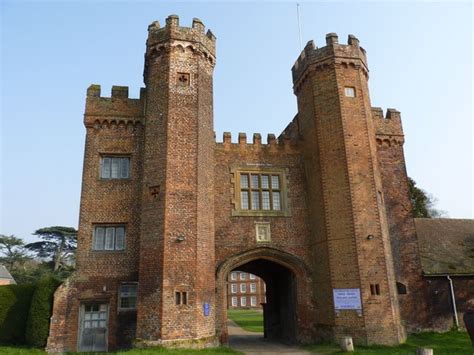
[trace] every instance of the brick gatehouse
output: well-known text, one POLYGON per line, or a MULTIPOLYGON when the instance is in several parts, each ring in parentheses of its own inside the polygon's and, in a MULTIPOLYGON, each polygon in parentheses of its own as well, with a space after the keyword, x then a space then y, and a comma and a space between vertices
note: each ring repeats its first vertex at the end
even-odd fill
POLYGON ((403 149, 404 140, 399 111, 389 108, 385 115, 369 101, 367 56, 356 37, 349 35, 348 44, 339 44, 336 33, 326 35, 326 44, 319 48, 310 40, 291 69, 299 111, 279 136, 269 135, 265 144, 259 134, 254 134, 250 143, 242 132, 234 143, 230 134, 224 133, 223 142, 216 142, 213 127, 213 71, 216 61, 214 35, 196 18, 190 27, 180 27, 177 15, 167 17, 165 27, 156 22, 149 25, 144 68, 144 86, 138 99, 128 98, 128 87, 113 86, 111 97, 102 97, 100 85, 88 87, 84 120, 86 135, 77 255, 77 272, 56 291, 48 347, 50 351, 75 351, 112 350, 136 345, 203 346, 227 341, 227 278, 232 270, 255 274, 266 282, 265 327, 267 337, 298 343, 333 340, 349 334, 360 344, 396 344, 404 340, 406 332, 423 326, 428 316, 424 301, 426 296, 409 196, 403 149))

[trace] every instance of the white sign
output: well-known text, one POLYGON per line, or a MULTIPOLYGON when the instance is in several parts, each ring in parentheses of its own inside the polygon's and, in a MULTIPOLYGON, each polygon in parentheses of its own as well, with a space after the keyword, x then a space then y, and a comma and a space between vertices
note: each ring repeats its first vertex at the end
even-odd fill
POLYGON ((360 291, 359 287, 354 289, 333 289, 333 294, 334 300, 335 310, 361 310, 361 302, 360 291))

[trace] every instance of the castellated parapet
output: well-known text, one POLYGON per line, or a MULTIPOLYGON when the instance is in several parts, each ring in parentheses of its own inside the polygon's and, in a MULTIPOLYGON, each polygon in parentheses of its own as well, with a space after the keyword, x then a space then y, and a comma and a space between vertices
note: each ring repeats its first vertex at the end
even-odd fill
POLYGON ((297 141, 291 141, 289 135, 282 133, 277 139, 275 134, 269 133, 267 136, 267 143, 262 143, 262 137, 260 133, 254 133, 252 136, 252 141, 248 143, 247 134, 240 131, 236 144, 232 142, 232 136, 230 132, 223 132, 223 142, 216 142, 216 149, 223 149, 226 151, 239 151, 244 154, 247 152, 258 152, 262 151, 271 154, 279 154, 287 152, 297 152, 297 141))
POLYGON ((84 118, 84 123, 86 127, 109 125, 135 125, 143 123, 145 94, 145 88, 141 88, 140 93, 140 98, 134 99, 128 97, 129 88, 125 86, 113 86, 111 92, 111 97, 105 97, 101 96, 101 86, 93 84, 87 90, 86 104, 84 118))
POLYGON ((404 135, 402 127, 400 111, 392 108, 388 108, 385 117, 384 117, 382 108, 376 107, 372 107, 372 115, 377 141, 378 144, 396 145, 403 145, 404 141, 404 135))
POLYGON ((165 26, 161 27, 158 21, 153 22, 148 28, 148 37, 146 47, 144 73, 144 81, 147 82, 148 73, 148 69, 151 62, 155 61, 165 53, 170 51, 173 48, 178 48, 184 52, 188 50, 194 54, 201 55, 208 61, 211 66, 215 66, 216 54, 216 38, 210 29, 205 32, 205 27, 201 20, 194 18, 192 22, 192 27, 183 27, 179 25, 179 17, 176 15, 170 15, 166 20, 165 26))
POLYGON ((192 27, 184 27, 179 25, 179 17, 176 15, 170 15, 166 20, 165 27, 161 27, 158 21, 153 22, 148 28, 147 48, 153 49, 155 45, 172 40, 186 41, 195 44, 199 44, 201 48, 204 48, 215 58, 215 50, 216 38, 209 28, 205 33, 205 27, 201 20, 195 17, 192 22, 192 27))
POLYGON ((359 44, 359 40, 353 35, 348 35, 348 45, 339 44, 338 37, 336 33, 328 33, 326 36, 326 46, 319 48, 316 46, 313 40, 308 41, 304 49, 296 61, 292 69, 295 94, 297 92, 301 82, 305 79, 306 70, 310 67, 315 66, 316 70, 320 70, 334 67, 335 64, 346 66, 362 67, 364 74, 368 77, 368 69, 366 52, 359 44))

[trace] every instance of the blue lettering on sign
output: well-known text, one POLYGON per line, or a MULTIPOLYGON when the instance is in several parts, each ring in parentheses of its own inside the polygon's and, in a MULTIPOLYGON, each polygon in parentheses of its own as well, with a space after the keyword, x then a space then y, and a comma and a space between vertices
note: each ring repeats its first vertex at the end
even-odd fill
POLYGON ((203 306, 204 316, 209 316, 210 307, 209 303, 204 303, 203 306))

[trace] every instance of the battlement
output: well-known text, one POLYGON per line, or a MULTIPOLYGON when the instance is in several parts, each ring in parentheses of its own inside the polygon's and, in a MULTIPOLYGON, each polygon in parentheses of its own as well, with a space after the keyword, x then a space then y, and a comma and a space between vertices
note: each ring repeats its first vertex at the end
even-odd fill
POLYGON ((162 43, 170 41, 177 41, 190 42, 194 44, 199 44, 199 49, 204 50, 214 57, 215 57, 215 48, 216 38, 210 29, 205 32, 205 27, 201 20, 197 18, 193 19, 191 27, 183 27, 179 25, 179 17, 176 15, 171 15, 166 18, 165 27, 161 27, 159 21, 155 21, 149 25, 148 29, 147 52, 162 43))
POLYGON ((367 59, 365 50, 359 45, 359 40, 353 35, 348 35, 347 45, 339 43, 337 34, 333 33, 328 33, 326 36, 326 46, 318 48, 312 39, 308 42, 296 61, 292 68, 293 81, 295 86, 309 65, 319 64, 324 65, 324 64, 345 63, 348 65, 361 66, 368 73, 367 59))
POLYGON ((219 145, 222 145, 225 150, 238 149, 251 149, 255 150, 264 149, 268 149, 271 151, 290 151, 295 148, 291 142, 288 136, 282 134, 277 140, 275 134, 267 134, 267 144, 262 143, 262 137, 260 133, 254 133, 252 137, 252 142, 248 144, 247 138, 247 134, 240 132, 238 135, 237 142, 233 143, 232 140, 232 136, 230 132, 223 132, 223 142, 215 142, 219 145))
POLYGON ((388 108, 385 117, 382 108, 378 107, 372 107, 372 117, 378 142, 378 143, 382 143, 385 139, 389 144, 396 143, 403 143, 403 138, 404 136, 402 127, 401 118, 400 112, 392 108, 388 108))
POLYGON ((129 98, 129 88, 125 86, 111 86, 111 97, 101 97, 101 85, 91 84, 87 90, 86 107, 85 106, 84 122, 87 127, 94 124, 98 121, 102 124, 102 121, 111 119, 117 121, 125 120, 126 122, 133 121, 134 125, 137 121, 141 121, 144 115, 145 88, 140 88, 140 98, 129 98))

